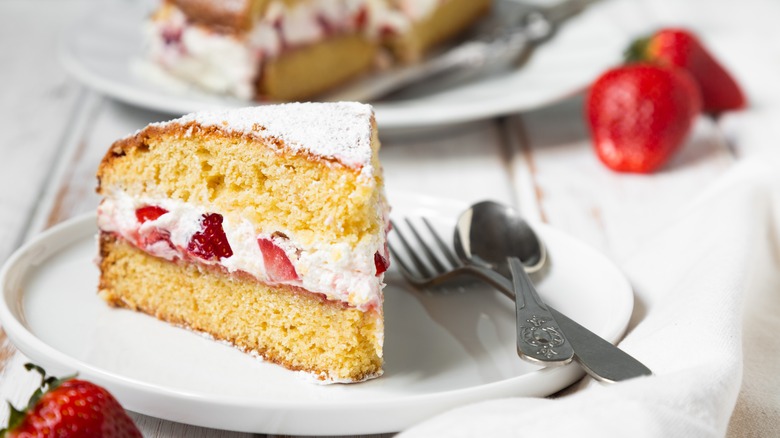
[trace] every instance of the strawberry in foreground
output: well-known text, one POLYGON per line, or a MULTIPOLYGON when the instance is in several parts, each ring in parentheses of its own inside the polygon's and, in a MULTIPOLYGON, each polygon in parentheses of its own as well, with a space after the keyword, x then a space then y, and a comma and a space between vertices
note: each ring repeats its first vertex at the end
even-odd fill
POLYGON ((743 109, 746 105, 746 99, 740 87, 734 79, 707 50, 697 37, 687 30, 670 28, 657 31, 652 36, 635 41, 627 52, 627 60, 653 63, 663 66, 683 68, 691 74, 699 85, 701 92, 704 112, 716 114, 729 110, 743 109))
POLYGON ((122 407, 112 395, 103 388, 87 381, 69 378, 59 379, 46 375, 44 370, 37 366, 29 363, 24 366, 28 371, 34 369, 42 375, 41 387, 34 393, 25 409, 20 411, 10 405, 11 412, 8 428, 0 431, 0 437, 6 438, 25 437, 68 437, 72 438, 127 437, 142 437, 141 433, 122 407))
POLYGON ((597 79, 590 89, 586 99, 586 116, 598 157, 609 167, 618 171, 644 173, 650 173, 664 165, 683 143, 690 132, 694 121, 701 108, 701 99, 699 90, 691 75, 681 69, 642 64, 633 64, 609 70, 597 79))

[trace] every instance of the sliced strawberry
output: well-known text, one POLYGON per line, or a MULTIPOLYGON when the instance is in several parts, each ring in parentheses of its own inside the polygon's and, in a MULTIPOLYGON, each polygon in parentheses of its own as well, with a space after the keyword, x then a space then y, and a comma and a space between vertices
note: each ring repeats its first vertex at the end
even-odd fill
POLYGON ((138 208, 135 213, 137 219, 139 223, 143 223, 149 221, 158 219, 158 218, 169 211, 161 207, 157 206, 143 206, 145 207, 138 208))
POLYGON ((379 34, 381 38, 389 38, 398 35, 398 33, 397 29, 391 26, 387 25, 382 25, 379 29, 379 34))
POLYGON ((376 277, 386 272, 389 267, 390 263, 388 258, 384 255, 377 251, 374 256, 374 261, 376 269, 376 277))
POLYGON ((358 11, 354 17, 354 25, 357 30, 363 30, 367 26, 368 20, 368 10, 366 6, 362 6, 358 11))
POLYGON ((299 277, 294 267, 284 251, 270 239, 264 238, 259 238, 258 243, 263 256, 264 263, 267 275, 270 280, 278 282, 298 280, 299 277))
POLYGON ((216 260, 232 256, 233 252, 230 246, 222 226, 223 219, 222 215, 214 213, 203 214, 201 221, 202 230, 194 234, 188 243, 187 250, 197 257, 206 260, 216 260))
MULTIPOLYGON (((163 241, 173 250, 174 247, 170 240, 170 233, 166 230, 155 227, 142 227, 138 230, 137 239, 137 247, 145 249, 158 242, 163 241)), ((136 210, 135 214, 138 221, 141 224, 158 219, 158 218, 169 211, 158 206, 144 206, 136 210)))
POLYGON ((170 239, 170 232, 155 227, 139 233, 138 240, 138 247, 147 250, 153 245, 159 242, 165 242, 170 249, 172 250, 176 249, 170 239))
POLYGON ((319 24, 320 28, 325 36, 332 35, 335 31, 335 29, 326 16, 319 13, 316 18, 318 24, 319 24))
POLYGON ((167 27, 162 30, 161 34, 164 44, 167 45, 179 44, 181 41, 183 33, 181 28, 177 28, 167 27))

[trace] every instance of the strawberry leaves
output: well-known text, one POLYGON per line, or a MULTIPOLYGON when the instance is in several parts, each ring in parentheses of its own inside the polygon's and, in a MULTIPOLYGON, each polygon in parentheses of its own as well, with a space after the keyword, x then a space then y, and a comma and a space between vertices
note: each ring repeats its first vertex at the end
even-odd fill
POLYGON ((39 386, 32 394, 27 404, 23 409, 19 410, 11 403, 7 401, 10 411, 9 422, 7 427, 0 430, 0 437, 5 437, 7 432, 16 428, 23 422, 29 412, 33 410, 40 400, 47 392, 52 391, 61 386, 63 382, 75 378, 76 374, 60 378, 52 376, 48 376, 43 368, 33 363, 25 363, 24 368, 28 371, 35 371, 39 373, 41 377, 41 382, 39 386))

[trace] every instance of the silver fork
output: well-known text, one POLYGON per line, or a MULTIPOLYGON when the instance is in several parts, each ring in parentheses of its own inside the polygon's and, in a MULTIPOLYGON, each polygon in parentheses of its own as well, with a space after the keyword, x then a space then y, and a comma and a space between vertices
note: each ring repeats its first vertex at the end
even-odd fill
MULTIPOLYGON (((520 296, 516 309, 517 331, 517 352, 520 358, 539 365, 556 366, 568 364, 573 358, 573 349, 551 313, 538 296, 519 259, 510 256, 509 263, 513 280, 512 286, 516 296, 520 296)), ((393 225, 399 240, 409 255, 419 275, 413 275, 413 271, 394 248, 390 246, 406 278, 413 278, 415 283, 421 286, 434 285, 452 278, 451 276, 468 272, 481 278, 494 272, 489 268, 462 262, 453 255, 453 251, 445 244, 435 231, 428 220, 423 218, 423 221, 436 242, 439 249, 445 256, 452 267, 447 268, 423 239, 411 221, 406 218, 406 224, 436 272, 431 272, 421 260, 398 227, 393 225)))
MULTIPOLYGON (((389 245, 394 261, 398 266, 401 273, 407 281, 418 287, 431 287, 466 277, 476 278, 486 282, 497 289, 510 299, 516 299, 512 282, 491 269, 463 263, 455 256, 454 252, 444 241, 426 218, 421 218, 432 238, 424 239, 408 218, 404 220, 418 244, 419 250, 412 246, 397 226, 393 223, 394 234, 406 251, 406 256, 390 243, 389 245), (432 241, 444 257, 445 261, 433 251, 427 242, 432 241), (430 265, 426 264, 419 253, 420 248, 430 265)), ((634 358, 557 310, 548 304, 548 308, 562 328, 574 351, 574 360, 578 362, 588 374, 598 381, 612 383, 636 377, 652 375, 651 370, 634 358)))

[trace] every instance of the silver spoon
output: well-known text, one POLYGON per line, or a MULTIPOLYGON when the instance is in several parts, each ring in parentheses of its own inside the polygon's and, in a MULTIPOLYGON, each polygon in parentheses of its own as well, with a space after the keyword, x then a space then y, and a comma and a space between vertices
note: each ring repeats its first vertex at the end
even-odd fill
POLYGON ((492 201, 482 201, 471 206, 459 216, 454 237, 455 251, 463 261, 488 267, 498 272, 507 278, 511 278, 507 257, 516 257, 520 259, 528 273, 538 272, 546 262, 547 256, 546 249, 528 223, 509 207, 492 201))
MULTIPOLYGON (((544 246, 528 224, 512 209, 494 202, 488 201, 475 204, 460 216, 455 232, 454 241, 455 251, 464 263, 480 266, 488 265, 500 269, 507 257, 518 257, 524 262, 525 270, 540 270, 546 261, 547 255, 544 246), (485 243, 485 239, 493 240, 494 247, 485 243)), ((616 382, 640 376, 652 375, 651 370, 634 358, 550 306, 546 306, 555 318, 574 351, 574 359, 594 378, 603 382, 616 382)), ((515 288, 505 276, 485 276, 494 286, 511 298, 515 288)))
POLYGON ((574 352, 551 312, 539 297, 521 261, 526 261, 530 270, 539 270, 546 260, 546 251, 529 225, 509 208, 495 202, 485 201, 474 205, 459 217, 454 240, 455 251, 464 262, 483 266, 513 279, 513 287, 515 294, 517 330, 517 351, 520 358, 543 365, 564 365, 572 361, 574 352))

